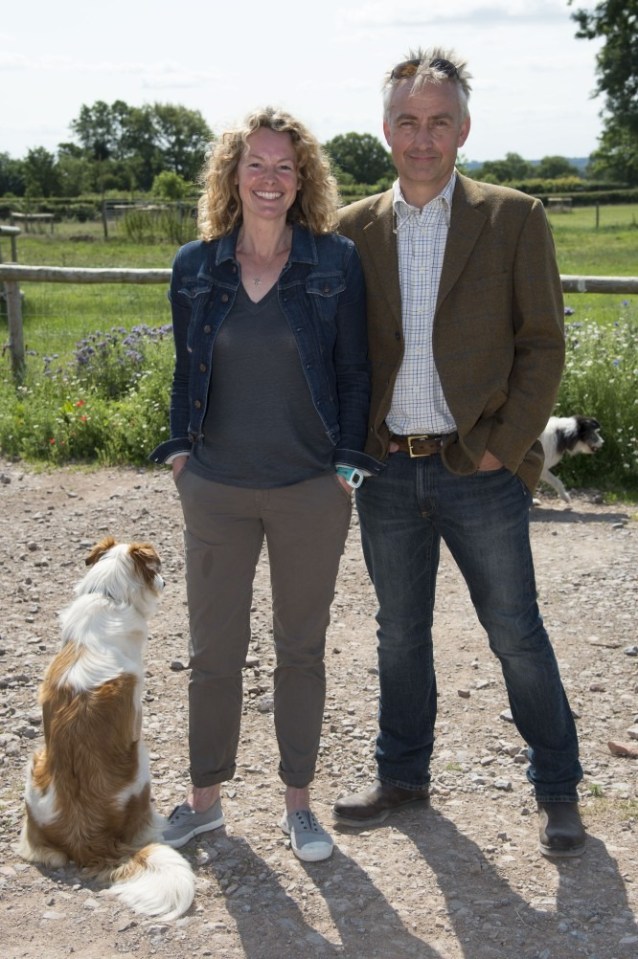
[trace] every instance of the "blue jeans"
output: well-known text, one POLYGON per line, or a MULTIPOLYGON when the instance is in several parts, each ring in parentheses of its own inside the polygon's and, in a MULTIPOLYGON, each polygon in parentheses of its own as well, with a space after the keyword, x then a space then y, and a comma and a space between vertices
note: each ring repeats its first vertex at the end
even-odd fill
POLYGON ((429 766, 433 748, 437 701, 432 638, 433 613, 441 537, 445 541, 467 584, 478 618, 486 630, 491 648, 500 661, 515 725, 528 746, 530 763, 527 774, 539 801, 577 801, 577 784, 582 778, 576 729, 559 674, 558 665, 539 612, 529 534, 530 493, 521 481, 505 469, 459 477, 447 471, 438 455, 414 459, 401 452, 391 454, 383 474, 367 480, 356 495, 365 561, 378 598, 379 722, 376 755, 380 780, 406 788, 418 788, 430 782, 429 766))

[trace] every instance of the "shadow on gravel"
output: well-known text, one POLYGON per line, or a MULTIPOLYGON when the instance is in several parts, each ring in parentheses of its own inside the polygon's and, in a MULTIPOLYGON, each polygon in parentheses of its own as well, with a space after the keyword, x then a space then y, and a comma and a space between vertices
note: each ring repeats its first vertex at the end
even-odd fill
MULTIPOLYGON (((625 886, 617 865, 603 843, 590 835, 585 853, 581 859, 547 860, 536 850, 536 821, 530 820, 530 849, 513 848, 512 856, 536 857, 538 861, 537 888, 526 890, 526 899, 503 878, 498 867, 499 852, 491 849, 488 855, 442 814, 431 809, 418 823, 394 820, 393 824, 411 840, 423 858, 423 862, 435 875, 437 884, 446 901, 449 920, 454 929, 461 954, 468 959, 489 959, 533 957, 571 959, 578 956, 615 957, 636 956, 638 930, 627 899, 625 886), (556 897, 551 896, 543 879, 549 870, 558 870, 559 882, 556 897)), ((507 867, 515 875, 515 864, 507 867)))
POLYGON ((372 876, 350 856, 335 848, 332 858, 332 875, 322 875, 315 866, 302 863, 309 877, 315 884, 324 899, 343 946, 338 955, 343 959, 448 959, 445 954, 430 944, 419 935, 415 935, 408 930, 398 911, 402 905, 400 893, 396 898, 396 908, 377 887, 372 876))
POLYGON ((222 854, 203 866, 192 865, 195 872, 216 882, 224 898, 223 905, 228 914, 234 920, 246 959, 273 959, 277 957, 318 956, 334 959, 343 955, 342 951, 308 924, 294 897, 287 891, 282 882, 289 883, 289 879, 277 874, 266 861, 257 855, 247 841, 239 837, 226 837, 222 842, 216 841, 215 848, 222 854))
POLYGON ((224 841, 220 857, 202 867, 193 866, 197 873, 216 880, 224 895, 224 907, 234 921, 246 959, 356 959, 447 959, 443 955, 409 932, 395 910, 376 887, 368 873, 336 847, 329 862, 299 863, 307 875, 291 890, 289 878, 278 873, 241 838, 234 837, 224 841), (338 941, 333 941, 316 929, 324 924, 338 931, 338 941), (313 916, 311 925, 298 904, 299 899, 313 916))
POLYGON ((630 522, 630 514, 622 511, 612 513, 604 512, 599 514, 579 511, 577 507, 571 508, 547 508, 535 506, 530 510, 530 522, 549 522, 561 524, 590 524, 601 523, 607 525, 618 523, 624 524, 630 522))

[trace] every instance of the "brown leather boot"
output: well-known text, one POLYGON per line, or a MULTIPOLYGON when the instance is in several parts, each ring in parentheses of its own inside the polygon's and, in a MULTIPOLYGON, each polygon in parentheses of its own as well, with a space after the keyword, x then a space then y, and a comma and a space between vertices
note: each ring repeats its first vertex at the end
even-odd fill
POLYGON ((539 847, 542 854, 551 858, 563 858, 580 856, 585 849, 586 835, 581 819, 577 802, 538 802, 539 820, 539 847))
POLYGON ((429 804, 429 788, 425 786, 414 789, 406 789, 375 780, 374 785, 360 793, 344 797, 336 801, 333 808, 333 817, 337 824, 356 827, 374 826, 384 821, 392 811, 412 804, 421 803, 429 804))

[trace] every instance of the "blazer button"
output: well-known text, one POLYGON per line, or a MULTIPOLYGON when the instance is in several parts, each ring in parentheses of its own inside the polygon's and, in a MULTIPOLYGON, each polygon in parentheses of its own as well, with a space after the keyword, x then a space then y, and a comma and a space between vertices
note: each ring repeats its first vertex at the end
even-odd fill
POLYGON ((200 372, 204 373, 205 371, 206 373, 207 368, 206 364, 202 363, 200 363, 199 368, 200 372))
POLYGON ((201 401, 197 399, 197 400, 194 401, 194 405, 196 409, 200 409, 202 405, 201 401))
POLYGON ((400 332, 396 331, 395 334, 395 338, 398 342, 399 341, 401 340, 401 336, 400 332))
POLYGON ((209 334, 210 334, 211 330, 212 329, 210 325, 207 324, 203 327, 204 333, 209 334))
POLYGON ((229 298, 228 294, 224 293, 221 297, 221 301, 224 303, 228 302, 229 298))

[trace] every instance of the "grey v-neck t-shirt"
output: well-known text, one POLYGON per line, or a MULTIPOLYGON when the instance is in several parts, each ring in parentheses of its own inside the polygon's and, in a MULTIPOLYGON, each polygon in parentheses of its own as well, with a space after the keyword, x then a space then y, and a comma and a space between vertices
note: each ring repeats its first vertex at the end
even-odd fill
POLYGON ((313 405, 309 388, 304 375, 295 339, 280 305, 276 283, 261 301, 254 303, 240 285, 233 307, 218 332, 214 347, 207 409, 203 423, 203 439, 194 447, 189 468, 201 476, 222 484, 251 488, 275 488, 303 481, 333 469, 333 446, 313 405))

